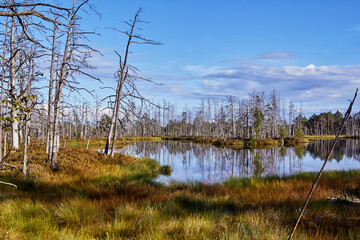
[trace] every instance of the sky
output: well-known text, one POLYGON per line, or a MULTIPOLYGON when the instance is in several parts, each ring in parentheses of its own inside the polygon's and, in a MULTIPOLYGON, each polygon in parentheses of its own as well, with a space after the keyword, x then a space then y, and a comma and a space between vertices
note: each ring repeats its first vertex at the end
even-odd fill
MULTIPOLYGON (((102 79, 103 85, 91 80, 82 80, 82 85, 94 89, 96 94, 101 97, 111 94, 111 90, 102 87, 115 87, 116 83, 113 76, 117 68, 118 60, 115 50, 123 54, 126 42, 126 36, 108 28, 127 29, 123 21, 133 18, 137 10, 142 7, 141 19, 150 23, 142 24, 139 33, 146 38, 162 42, 160 46, 136 45, 131 46, 132 53, 129 57, 129 63, 141 70, 140 76, 148 78, 163 85, 146 84, 139 82, 138 89, 148 98, 156 102, 169 101, 181 108, 186 105, 191 107, 199 104, 202 99, 213 98, 223 99, 230 95, 245 99, 253 89, 259 92, 264 91, 267 95, 274 89, 279 90, 281 99, 287 104, 291 101, 297 105, 301 102, 304 113, 309 116, 315 113, 339 110, 345 112, 356 88, 360 86, 360 20, 359 16, 360 0, 348 0, 287 1, 279 0, 226 0, 220 1, 206 0, 130 0, 92 0, 92 5, 103 16, 99 17, 94 15, 84 16, 82 29, 96 31, 102 36, 92 37, 92 45, 103 53, 95 56, 89 61, 98 68, 92 73, 102 79)), ((360 110, 360 98, 354 105, 355 112, 360 110)))

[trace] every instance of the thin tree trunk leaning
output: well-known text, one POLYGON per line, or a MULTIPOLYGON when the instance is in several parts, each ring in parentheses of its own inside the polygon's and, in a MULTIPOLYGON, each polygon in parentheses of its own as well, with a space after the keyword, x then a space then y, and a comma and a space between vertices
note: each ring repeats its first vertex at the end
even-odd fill
POLYGON ((56 170, 57 168, 57 157, 58 147, 59 149, 57 138, 58 140, 59 130, 59 114, 60 106, 61 94, 63 85, 59 82, 57 89, 56 98, 55 96, 54 113, 54 120, 53 127, 52 132, 53 130, 52 136, 50 149, 52 150, 49 152, 50 160, 50 166, 52 170, 56 170))
POLYGON ((108 136, 105 149, 104 152, 105 155, 108 155, 109 148, 110 146, 110 142, 112 141, 111 155, 113 156, 114 150, 115 147, 117 134, 116 135, 117 129, 117 124, 119 113, 120 102, 123 83, 122 76, 123 75, 121 72, 119 79, 118 85, 117 87, 116 98, 114 106, 112 118, 108 136))
POLYGON ((357 96, 358 89, 357 88, 353 99, 352 101, 351 101, 348 109, 344 116, 342 124, 340 129, 337 134, 334 142, 332 145, 331 149, 330 149, 325 161, 324 161, 323 165, 318 174, 314 182, 305 202, 300 212, 295 225, 291 232, 291 233, 288 239, 291 240, 301 219, 310 200, 314 190, 318 182, 319 178, 320 178, 328 160, 329 160, 335 146, 344 127, 346 122, 350 116, 352 109, 352 107, 354 103, 357 96))
POLYGON ((127 63, 127 59, 129 51, 131 41, 133 36, 132 35, 136 24, 136 20, 138 16, 139 12, 135 15, 135 18, 131 27, 131 29, 128 40, 127 45, 125 52, 124 62, 122 64, 120 56, 120 71, 118 79, 118 84, 116 93, 116 97, 113 112, 112 119, 106 144, 104 152, 105 155, 108 155, 108 153, 110 145, 110 141, 113 140, 112 144, 111 155, 113 156, 115 147, 117 134, 116 135, 117 129, 117 123, 119 115, 119 110, 122 92, 123 84, 125 83, 127 76, 128 70, 127 63))
POLYGON ((73 6, 72 13, 68 29, 67 28, 66 39, 64 49, 64 53, 63 53, 61 66, 59 70, 59 75, 57 81, 55 92, 54 102, 53 104, 54 110, 53 115, 52 134, 50 134, 51 139, 50 140, 49 154, 50 166, 52 170, 56 170, 58 168, 57 163, 57 154, 59 147, 59 125, 60 105, 63 87, 69 75, 69 64, 72 60, 74 48, 71 45, 71 40, 72 42, 74 37, 75 11, 75 5, 76 1, 74 0, 73 6))
POLYGON ((55 23, 54 26, 52 40, 52 51, 50 69, 49 91, 48 96, 48 112, 47 131, 46 148, 46 152, 49 153, 53 151, 50 149, 52 136, 52 111, 53 103, 52 105, 53 97, 53 93, 54 77, 54 73, 55 69, 54 68, 55 58, 55 54, 56 34, 56 30, 57 28, 55 23))
POLYGON ((133 19, 126 22, 129 27, 129 30, 125 31, 114 29, 115 30, 126 35, 128 39, 125 51, 124 59, 123 62, 121 56, 115 51, 120 58, 118 71, 116 73, 118 78, 117 81, 117 85, 115 101, 109 132, 104 152, 105 155, 108 155, 111 140, 112 142, 111 155, 113 155, 115 150, 117 134, 117 130, 119 121, 119 115, 121 103, 123 103, 127 97, 138 99, 141 101, 145 101, 145 100, 138 91, 134 82, 134 79, 145 79, 130 75, 132 71, 136 76, 137 68, 127 64, 128 58, 131 43, 140 44, 147 44, 156 45, 161 44, 154 41, 146 39, 142 37, 134 32, 137 24, 142 22, 139 18, 142 9, 140 8, 135 15, 133 19), (123 88, 126 90, 123 92, 123 88))
POLYGON ((117 108, 114 115, 114 129, 112 143, 111 156, 114 156, 116 141, 117 137, 117 133, 119 117, 119 113, 120 109, 119 108, 120 106, 121 94, 124 82, 125 81, 127 76, 127 71, 124 78, 123 75, 123 71, 122 73, 121 71, 120 78, 124 80, 120 80, 120 84, 117 99, 117 108))
MULTIPOLYGON (((79 19, 77 13, 83 6, 87 4, 89 0, 85 0, 80 2, 79 6, 76 6, 76 0, 73 0, 73 6, 70 14, 68 18, 70 24, 66 25, 66 33, 63 33, 66 40, 64 41, 63 52, 60 56, 60 65, 57 71, 55 84, 56 83, 54 95, 53 107, 54 109, 53 113, 52 137, 50 134, 50 141, 49 156, 50 166, 52 170, 57 170, 57 155, 60 145, 59 125, 60 111, 60 106, 62 94, 62 90, 67 83, 69 83, 68 79, 77 73, 90 77, 94 79, 98 79, 86 73, 81 70, 82 67, 88 68, 86 60, 94 50, 88 45, 77 42, 84 37, 78 37, 83 34, 88 34, 90 33, 78 31, 76 21, 79 19)), ((74 85, 69 88, 75 89, 74 85)))

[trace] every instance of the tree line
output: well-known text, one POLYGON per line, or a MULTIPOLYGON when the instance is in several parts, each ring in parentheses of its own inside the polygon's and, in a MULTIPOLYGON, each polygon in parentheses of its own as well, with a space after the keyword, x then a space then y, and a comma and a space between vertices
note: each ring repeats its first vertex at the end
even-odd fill
MULTIPOLYGON (((117 136, 121 137, 136 136, 174 136, 228 138, 244 138, 242 139, 301 137, 305 135, 335 135, 343 120, 343 114, 338 111, 334 112, 324 112, 307 117, 302 114, 301 103, 299 107, 293 103, 280 100, 280 91, 274 90, 268 94, 254 90, 245 97, 241 98, 233 96, 228 96, 223 99, 203 99, 198 106, 192 108, 184 107, 181 112, 171 103, 165 100, 161 103, 145 107, 132 103, 131 114, 121 114, 119 118, 119 125, 117 136)), ((63 108, 60 130, 62 139, 81 138, 106 138, 112 122, 110 114, 104 113, 99 101, 95 100, 95 105, 91 106, 88 101, 76 99, 78 107, 63 108)), ((346 124, 343 134, 357 136, 359 135, 360 117, 360 112, 352 115, 346 124)), ((38 138, 44 138, 45 127, 43 123, 46 119, 42 113, 33 118, 39 120, 33 123, 33 134, 38 138)))

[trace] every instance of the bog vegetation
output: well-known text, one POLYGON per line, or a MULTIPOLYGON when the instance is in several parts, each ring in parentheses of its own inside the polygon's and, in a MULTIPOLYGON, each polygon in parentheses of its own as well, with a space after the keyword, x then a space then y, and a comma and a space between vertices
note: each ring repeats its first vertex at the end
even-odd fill
MULTIPOLYGON (((126 239, 287 239, 303 201, 315 177, 315 173, 305 173, 285 178, 272 177, 264 178, 229 179, 223 183, 213 184, 206 184, 199 182, 174 182, 169 185, 164 185, 153 181, 160 173, 160 165, 153 159, 136 159, 132 157, 117 154, 107 157, 95 150, 86 150, 87 141, 71 141, 66 148, 61 147, 59 151, 59 171, 53 173, 47 163, 47 155, 44 149, 44 143, 33 142, 30 148, 28 174, 26 179, 21 172, 21 152, 14 153, 8 161, 19 168, 2 173, 2 179, 18 184, 18 189, 6 185, 1 186, 0 204, 1 214, 0 234, 3 239, 126 239)), ((318 188, 296 234, 294 239, 354 239, 358 238, 360 206, 356 204, 326 201, 326 196, 341 196, 346 182, 348 196, 359 196, 360 171, 356 170, 346 172, 326 172, 320 182, 318 188)), ((106 140, 92 142, 93 147, 102 146, 106 140)))
MULTIPOLYGON (((69 1, 24 1, 4 0, 0 2, 0 67, 0 114, 0 165, 1 169, 0 216, 0 236, 4 239, 115 239, 119 238, 140 239, 280 239, 286 237, 314 175, 310 173, 281 179, 275 177, 262 179, 230 179, 223 183, 210 185, 194 182, 183 183, 175 182, 167 186, 153 181, 160 174, 169 172, 168 167, 161 167, 155 160, 135 158, 114 153, 114 149, 130 142, 126 139, 116 140, 124 136, 146 137, 161 136, 171 138, 186 137, 193 141, 212 142, 221 146, 248 147, 303 142, 304 135, 332 135, 344 118, 340 112, 315 114, 309 118, 303 116, 301 106, 283 102, 278 91, 274 90, 268 94, 253 90, 245 99, 230 95, 225 99, 204 99, 198 108, 178 111, 170 102, 155 103, 142 96, 137 87, 139 81, 152 81, 141 76, 139 70, 131 64, 128 56, 134 44, 161 44, 140 35, 141 9, 135 13, 134 17, 125 22, 127 29, 113 28, 128 42, 124 49, 115 51, 119 59, 118 69, 115 73, 116 84, 113 95, 102 99, 95 97, 93 102, 72 98, 74 93, 90 93, 90 89, 81 89, 76 86, 80 79, 90 78, 93 82, 102 80, 90 74, 92 67, 87 60, 100 51, 93 48, 89 39, 97 33, 82 29, 81 21, 84 14, 98 15, 90 0, 69 1), (49 89, 46 97, 38 91, 39 87, 49 89), (93 148, 104 147, 106 157, 93 148), (104 103, 108 103, 107 111, 102 111, 104 103)), ((333 193, 341 194, 346 180, 350 195, 358 196, 359 171, 331 172, 326 174, 302 223, 297 238, 356 238, 359 230, 359 206, 355 204, 342 204, 326 202, 325 198, 333 193)), ((358 137, 360 118, 357 112, 351 116, 345 127, 344 134, 358 137)))

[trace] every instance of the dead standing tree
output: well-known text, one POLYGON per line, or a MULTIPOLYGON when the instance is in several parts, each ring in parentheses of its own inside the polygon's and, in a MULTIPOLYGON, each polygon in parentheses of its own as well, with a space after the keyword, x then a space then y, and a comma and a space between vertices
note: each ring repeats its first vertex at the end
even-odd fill
MULTIPOLYGON (((134 100, 138 100, 142 103, 148 103, 152 104, 149 100, 143 97, 138 91, 136 83, 137 80, 142 80, 152 82, 151 80, 138 76, 139 70, 135 67, 127 63, 130 52, 130 48, 131 44, 141 44, 158 45, 162 43, 147 39, 136 33, 137 28, 138 29, 137 25, 144 22, 140 18, 140 14, 143 8, 140 8, 136 13, 133 19, 124 22, 130 27, 127 31, 122 31, 115 28, 112 29, 126 35, 128 39, 123 59, 118 52, 115 51, 119 58, 119 68, 115 75, 117 81, 117 85, 114 106, 112 114, 111 122, 104 153, 107 156, 109 152, 110 142, 112 142, 111 156, 114 152, 117 135, 118 123, 119 125, 120 108, 124 110, 125 116, 130 111, 132 111, 131 105, 134 100)), ((110 98, 110 96, 106 98, 110 98)), ((133 112, 135 115, 137 114, 133 112)))
POLYGON ((49 95, 48 116, 52 123, 48 124, 47 151, 48 151, 51 168, 56 170, 57 153, 59 146, 59 112, 62 93, 63 88, 75 89, 72 85, 75 81, 75 74, 82 74, 91 77, 90 75, 84 72, 84 68, 89 67, 86 60, 95 50, 80 41, 86 39, 87 34, 91 34, 91 32, 81 32, 78 27, 77 22, 79 18, 78 13, 85 5, 92 9, 88 4, 89 0, 73 0, 73 6, 70 8, 64 8, 54 5, 39 2, 6 0, 0 6, 0 16, 4 16, 10 19, 8 26, 9 30, 8 43, 8 72, 10 73, 9 80, 10 85, 9 92, 10 104, 12 123, 13 147, 18 150, 19 144, 19 131, 17 111, 13 107, 21 97, 17 93, 16 84, 18 65, 17 57, 23 50, 21 47, 25 44, 18 44, 18 39, 25 40, 39 46, 44 50, 50 50, 51 54, 49 91, 51 91, 49 95), (47 32, 53 32, 52 47, 45 47, 40 36, 48 35, 47 32), (62 43, 63 51, 55 51, 55 45, 57 40, 62 43), (40 33, 32 35, 30 31, 35 29, 40 33), (16 36, 17 31, 22 35, 21 38, 16 36), (57 31, 60 32, 59 37, 55 36, 57 31), (54 94, 52 94, 53 85, 55 85, 54 94))
POLYGON ((34 44, 43 48, 45 48, 41 44, 39 39, 35 39, 31 32, 34 29, 39 30, 42 25, 41 21, 57 23, 55 22, 57 21, 46 15, 50 13, 50 9, 56 9, 60 11, 69 11, 67 9, 44 3, 35 3, 31 1, 20 1, 16 2, 13 0, 7 0, 0 3, 0 16, 6 17, 5 31, 6 35, 4 38, 4 45, 8 44, 7 53, 3 55, 3 59, 7 55, 6 60, 4 59, 6 65, 8 65, 9 79, 9 85, 8 96, 10 105, 12 124, 11 128, 12 132, 12 147, 15 149, 19 149, 19 125, 17 109, 14 107, 22 96, 18 92, 16 83, 19 77, 19 70, 21 69, 20 54, 24 55, 27 50, 23 47, 29 43, 34 44))
MULTIPOLYGON (((87 59, 91 57, 93 52, 99 52, 86 44, 79 42, 82 40, 87 40, 86 35, 95 33, 91 32, 84 32, 80 31, 77 23, 79 20, 79 12, 83 7, 87 5, 89 0, 84 0, 78 5, 76 4, 76 0, 73 1, 73 6, 69 15, 68 22, 65 26, 66 26, 64 33, 65 40, 63 44, 63 52, 58 54, 59 60, 59 67, 56 71, 55 89, 54 98, 52 102, 52 107, 53 121, 50 126, 49 145, 49 150, 48 148, 50 165, 51 169, 55 170, 58 168, 57 163, 57 154, 59 147, 59 129, 60 107, 61 100, 63 89, 67 87, 71 91, 75 91, 79 90, 72 84, 77 84, 75 74, 79 74, 98 80, 100 80, 85 72, 84 69, 92 67, 87 63, 87 59)), ((55 71, 52 68, 51 71, 55 71)), ((51 111, 49 115, 51 116, 51 111)))

